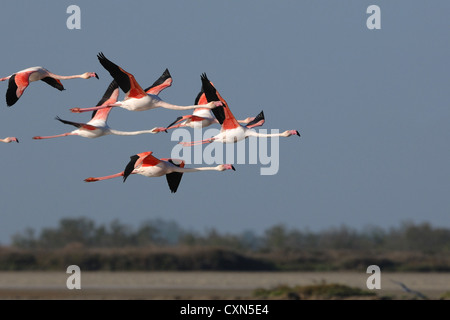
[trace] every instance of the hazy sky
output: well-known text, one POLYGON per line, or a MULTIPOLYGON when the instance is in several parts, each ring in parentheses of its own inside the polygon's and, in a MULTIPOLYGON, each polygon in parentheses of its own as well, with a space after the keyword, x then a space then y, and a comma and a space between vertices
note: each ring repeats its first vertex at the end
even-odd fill
MULTIPOLYGON (((101 224, 116 219, 133 226, 152 218, 172 219, 185 228, 202 231, 210 228, 233 233, 249 229, 258 233, 280 222, 291 228, 317 230, 344 225, 356 228, 368 226, 395 227, 404 221, 429 222, 435 226, 450 227, 450 105, 449 74, 450 40, 450 1, 130 1, 1 1, 0 26, 2 43, 0 77, 34 66, 42 66, 57 74, 67 75, 95 71, 101 79, 63 81, 66 91, 60 92, 42 82, 32 83, 18 102, 10 108, 0 98, 0 137, 17 136, 20 144, 1 144, 0 243, 7 244, 13 234, 26 229, 56 226, 61 218, 86 216, 101 224), (95 139, 72 137, 35 141, 32 136, 60 134, 74 129, 55 120, 55 115, 70 121, 88 121, 91 113, 71 114, 68 108, 94 106, 102 96, 112 78, 95 57, 100 52, 132 74, 143 87, 150 86, 167 67, 173 76, 173 85, 161 93, 161 98, 174 104, 191 105, 201 86, 200 76, 204 71, 227 101, 236 118, 254 116, 263 109, 267 120, 262 129, 298 129, 302 136, 279 139, 279 172, 275 175, 260 175, 261 164, 235 164, 237 171, 189 173, 184 175, 177 193, 171 194, 164 178, 148 178, 134 174, 125 183, 118 179, 87 184, 82 179, 122 172, 131 155, 152 150, 157 157, 169 157, 177 141, 171 141, 172 132, 128 137, 108 136, 95 139), (69 30, 66 25, 68 5, 77 4, 81 10, 81 30, 69 30), (374 4, 381 8, 381 30, 368 30, 366 8, 374 4)), ((110 113, 109 126, 119 130, 140 130, 167 125, 181 115, 191 113, 162 109, 134 113, 117 107, 110 113)), ((0 82, 0 93, 5 96, 8 82, 0 82)))

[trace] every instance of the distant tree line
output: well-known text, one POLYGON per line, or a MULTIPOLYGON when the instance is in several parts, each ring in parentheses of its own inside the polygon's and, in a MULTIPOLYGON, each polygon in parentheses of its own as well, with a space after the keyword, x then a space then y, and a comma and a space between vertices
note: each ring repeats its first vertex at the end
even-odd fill
POLYGON ((31 228, 16 234, 12 238, 12 247, 23 249, 56 249, 76 245, 88 248, 115 248, 155 246, 160 247, 217 247, 226 248, 243 252, 293 252, 317 250, 361 250, 394 251, 410 251, 426 253, 450 253, 450 229, 433 227, 428 223, 417 224, 405 222, 398 227, 394 227, 387 230, 377 227, 367 227, 360 231, 344 226, 316 232, 305 230, 291 229, 281 224, 270 227, 261 234, 257 234, 252 231, 246 231, 236 234, 222 233, 213 228, 202 232, 186 230, 180 227, 176 222, 159 219, 150 220, 135 228, 131 227, 116 220, 107 225, 98 225, 92 220, 84 217, 61 219, 57 228, 43 228, 39 234, 31 228))
POLYGON ((344 226, 315 232, 287 227, 281 224, 272 226, 260 234, 250 231, 233 234, 220 232, 215 229, 211 229, 201 232, 183 229, 177 223, 160 219, 150 220, 134 228, 115 220, 106 225, 99 225, 90 219, 83 217, 62 219, 57 227, 42 229, 39 233, 30 228, 14 235, 10 246, 0 246, 0 270, 65 270, 68 265, 76 264, 83 270, 127 271, 178 270, 306 271, 324 271, 351 270, 365 273, 368 266, 374 264, 386 271, 435 271, 450 272, 450 230, 445 228, 436 228, 427 223, 417 224, 404 222, 398 227, 385 230, 378 227, 368 227, 360 231, 344 226))

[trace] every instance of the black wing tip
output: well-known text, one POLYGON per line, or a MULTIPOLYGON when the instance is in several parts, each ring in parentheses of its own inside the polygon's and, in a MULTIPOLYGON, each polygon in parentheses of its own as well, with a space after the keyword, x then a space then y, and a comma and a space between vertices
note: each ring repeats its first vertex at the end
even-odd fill
POLYGON ((202 73, 201 76, 201 80, 204 81, 208 81, 209 83, 209 80, 206 74, 207 73, 202 73))
MULTIPOLYGON (((181 116, 177 117, 177 119, 171 123, 165 128, 167 128, 171 127, 173 125, 183 118, 184 117, 181 116)), ((165 130, 166 132, 168 131, 166 130, 165 130)))
POLYGON ((16 75, 15 74, 11 76, 8 83, 8 88, 6 94, 6 102, 8 107, 10 107, 16 103, 19 99, 16 94, 17 88, 18 88, 15 82, 15 77, 16 75))
POLYGON ((135 164, 139 157, 138 155, 132 155, 134 156, 130 156, 130 160, 128 164, 127 164, 123 173, 123 182, 125 182, 127 178, 132 172, 134 169, 135 164))
POLYGON ((172 77, 168 69, 169 68, 166 68, 163 73, 163 75, 169 77, 167 78, 171 78, 172 77))
POLYGON ((16 101, 14 102, 6 100, 7 102, 7 107, 10 107, 14 105, 16 101))

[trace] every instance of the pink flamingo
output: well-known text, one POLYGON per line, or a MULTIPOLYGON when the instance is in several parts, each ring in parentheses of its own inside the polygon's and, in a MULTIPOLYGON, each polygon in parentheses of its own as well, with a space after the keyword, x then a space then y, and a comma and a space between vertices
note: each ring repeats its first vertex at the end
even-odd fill
POLYGON ((38 66, 25 69, 6 77, 0 78, 0 81, 4 81, 9 79, 8 88, 6 94, 6 98, 7 106, 12 106, 18 101, 27 87, 32 82, 41 80, 55 88, 61 91, 65 90, 60 80, 64 80, 77 78, 88 79, 94 77, 98 79, 98 75, 94 72, 88 72, 78 75, 63 76, 52 73, 46 69, 38 66))
POLYGON ((90 177, 83 180, 86 182, 92 182, 120 177, 123 177, 123 181, 124 183, 130 174, 139 174, 148 177, 159 177, 165 175, 170 189, 172 193, 176 192, 180 183, 183 174, 187 172, 214 171, 236 170, 231 164, 222 164, 215 167, 185 168, 185 163, 183 160, 171 159, 159 159, 153 156, 151 151, 137 154, 130 157, 130 161, 126 166, 125 170, 116 174, 100 177, 90 177))
POLYGON ((300 133, 296 130, 287 130, 281 133, 271 134, 260 134, 251 128, 261 125, 265 121, 263 111, 252 121, 245 126, 241 125, 235 118, 229 108, 227 103, 220 95, 214 86, 208 79, 205 73, 201 75, 202 84, 202 88, 208 101, 219 100, 224 104, 219 109, 223 109, 223 116, 220 115, 220 112, 216 111, 217 115, 216 116, 218 121, 221 125, 221 132, 215 136, 205 140, 190 142, 178 142, 184 146, 191 146, 200 144, 211 143, 215 141, 223 143, 235 143, 252 136, 255 137, 273 137, 277 136, 284 137, 288 137, 292 135, 296 135, 300 136, 300 133))
MULTIPOLYGON (((123 101, 117 101, 116 103, 100 106, 88 108, 71 108, 70 111, 77 113, 97 110, 110 107, 120 107, 132 111, 143 111, 160 107, 175 110, 185 110, 198 108, 200 106, 181 106, 168 103, 162 100, 158 95, 150 93, 146 90, 143 90, 132 74, 127 72, 106 58, 103 53, 99 53, 98 56, 99 61, 102 65, 111 75, 125 94, 125 97, 123 101)), ((221 106, 222 102, 218 101, 216 102, 211 102, 201 106, 210 109, 217 106, 221 106)))

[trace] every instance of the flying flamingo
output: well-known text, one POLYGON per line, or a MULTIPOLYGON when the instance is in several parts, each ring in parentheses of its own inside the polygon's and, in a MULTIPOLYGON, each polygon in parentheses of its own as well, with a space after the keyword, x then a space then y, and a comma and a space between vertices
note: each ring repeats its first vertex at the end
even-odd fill
MULTIPOLYGON (((211 109, 199 107, 195 109, 192 115, 187 115, 178 117, 177 119, 166 127, 158 127, 154 129, 158 132, 165 131, 176 128, 183 127, 200 128, 204 128, 209 126, 215 123, 220 123, 217 119, 224 118, 223 107, 217 107, 211 110, 211 109), (216 117, 211 112, 212 110, 216 117)), ((202 89, 197 96, 195 100, 194 104, 204 104, 208 103, 208 102, 204 93, 202 89)), ((240 123, 248 125, 248 124, 256 118, 254 117, 249 117, 244 120, 236 120, 240 123)), ((263 121, 258 123, 261 125, 265 122, 263 121)))
POLYGON ((12 141, 19 143, 19 140, 15 137, 7 137, 4 139, 0 139, 1 142, 7 143, 14 142, 12 141))
POLYGON ((22 95, 25 90, 28 86, 30 82, 38 81, 41 80, 55 88, 61 91, 65 90, 60 80, 64 80, 77 78, 88 79, 95 76, 98 80, 98 75, 93 72, 88 72, 78 75, 63 76, 52 73, 46 69, 42 67, 36 66, 38 67, 31 67, 15 73, 9 76, 0 79, 0 81, 4 81, 9 79, 8 88, 6 94, 6 98, 7 106, 11 106, 15 104, 19 99, 22 95))
MULTIPOLYGON (((108 116, 112 108, 108 106, 108 108, 98 110, 93 112, 92 118, 89 122, 85 123, 74 122, 61 119, 58 117, 55 118, 63 123, 77 127, 77 129, 67 133, 50 136, 36 136, 32 138, 36 140, 41 139, 45 139, 75 135, 88 138, 97 138, 102 136, 114 134, 115 135, 136 135, 148 133, 158 133, 154 129, 150 130, 133 131, 129 132, 115 130, 110 128, 107 123, 108 116)), ((119 90, 117 82, 113 80, 107 89, 104 95, 97 105, 100 106, 107 104, 112 104, 116 102, 119 95, 119 90)), ((169 81, 165 81, 168 74, 165 72, 148 90, 152 92, 158 93, 168 86, 169 81)))
MULTIPOLYGON (((120 107, 132 111, 143 111, 160 107, 176 110, 182 110, 195 109, 199 107, 195 105, 189 106, 180 106, 168 103, 164 101, 157 95, 142 89, 142 88, 136 80, 133 75, 127 72, 106 58, 103 53, 99 53, 97 57, 102 65, 111 75, 125 94, 126 94, 124 100, 100 106, 88 108, 71 108, 70 111, 77 113, 97 110, 110 107, 120 107)), ((223 104, 219 101, 214 101, 200 106, 210 109, 223 104)))
POLYGON ((172 193, 176 192, 180 183, 183 173, 190 172, 211 171, 216 170, 214 171, 236 170, 231 164, 222 164, 215 167, 185 168, 185 164, 183 160, 171 159, 159 159, 153 156, 151 151, 137 154, 130 157, 130 161, 126 166, 125 170, 119 173, 107 176, 99 177, 90 177, 85 179, 86 182, 91 182, 109 179, 123 176, 123 181, 124 183, 130 174, 139 174, 148 177, 159 177, 165 175, 170 189, 172 193))
POLYGON ((178 142, 184 146, 191 146, 200 144, 211 143, 215 141, 223 143, 235 143, 252 136, 255 137, 273 137, 277 136, 284 137, 288 137, 292 135, 296 135, 300 136, 300 133, 296 130, 287 130, 281 133, 271 134, 260 134, 251 128, 261 125, 264 121, 264 113, 262 112, 252 121, 245 126, 241 125, 234 117, 225 100, 222 98, 213 85, 208 79, 205 73, 201 74, 202 88, 208 101, 219 100, 224 104, 217 109, 223 109, 223 118, 218 111, 212 110, 216 115, 217 120, 221 125, 221 132, 217 135, 206 140, 190 142, 178 142))

